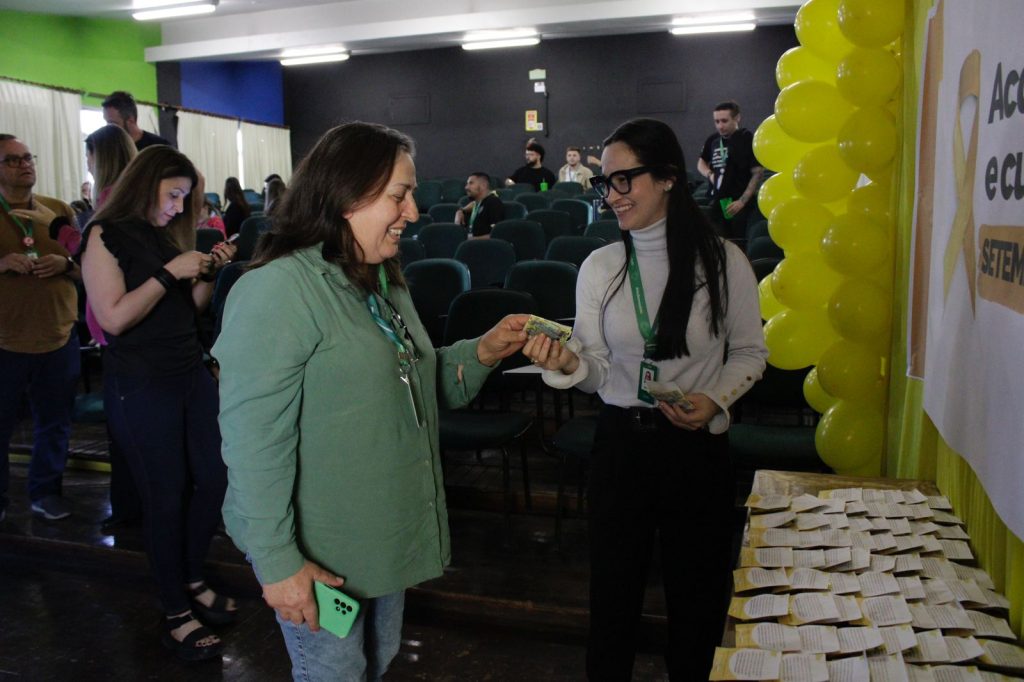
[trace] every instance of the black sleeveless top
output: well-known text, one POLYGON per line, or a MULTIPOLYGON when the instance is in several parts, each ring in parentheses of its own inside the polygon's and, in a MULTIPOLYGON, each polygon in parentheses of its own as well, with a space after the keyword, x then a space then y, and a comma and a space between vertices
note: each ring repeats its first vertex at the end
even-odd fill
MULTIPOLYGON (((196 310, 191 296, 191 280, 179 280, 157 303, 145 318, 118 336, 105 331, 108 344, 104 357, 105 369, 117 375, 141 377, 170 376, 185 373, 194 369, 202 362, 202 348, 197 331, 196 310)), ((181 253, 163 229, 155 227, 142 219, 113 223, 98 223, 102 229, 101 237, 106 247, 117 260, 123 274, 127 292, 136 289, 153 276, 158 269, 181 253)), ((83 237, 83 253, 95 222, 88 227, 83 237)))

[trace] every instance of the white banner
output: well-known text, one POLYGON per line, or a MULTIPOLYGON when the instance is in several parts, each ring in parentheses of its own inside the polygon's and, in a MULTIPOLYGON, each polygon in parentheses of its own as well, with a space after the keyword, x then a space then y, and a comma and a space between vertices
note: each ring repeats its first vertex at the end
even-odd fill
POLYGON ((1019 537, 1024 538, 1024 326, 1024 68, 1024 46, 1019 35, 1024 22, 1024 3, 1017 0, 939 0, 930 18, 924 59, 920 108, 911 301, 908 332, 910 373, 924 378, 924 408, 947 443, 971 464, 1003 521, 1019 537))

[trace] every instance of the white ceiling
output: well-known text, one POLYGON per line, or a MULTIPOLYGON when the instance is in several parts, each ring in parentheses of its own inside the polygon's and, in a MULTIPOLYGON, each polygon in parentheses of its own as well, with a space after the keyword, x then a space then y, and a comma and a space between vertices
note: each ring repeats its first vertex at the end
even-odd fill
MULTIPOLYGON (((537 28, 544 40, 601 35, 665 31, 675 16, 753 10, 760 25, 792 23, 801 0, 434 0, 419 2, 412 0, 221 0, 215 14, 162 22, 162 45, 146 49, 146 61, 275 59, 285 49, 331 44, 344 46, 354 54, 377 53, 458 45, 466 31, 523 27, 537 28)), ((125 19, 131 16, 131 0, 3 0, 3 8, 31 12, 125 19)))

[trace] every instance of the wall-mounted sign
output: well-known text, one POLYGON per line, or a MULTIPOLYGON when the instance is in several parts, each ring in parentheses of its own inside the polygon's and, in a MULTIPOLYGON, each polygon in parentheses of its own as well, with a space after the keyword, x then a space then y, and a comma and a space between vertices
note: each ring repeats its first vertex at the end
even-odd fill
POLYGON ((529 80, 534 81, 542 81, 546 79, 546 69, 533 69, 529 71, 529 80))
POLYGON ((528 132, 534 132, 542 130, 542 125, 538 120, 538 110, 525 110, 525 130, 528 132))
POLYGON ((534 93, 544 93, 546 90, 546 85, 544 81, 534 82, 534 93))

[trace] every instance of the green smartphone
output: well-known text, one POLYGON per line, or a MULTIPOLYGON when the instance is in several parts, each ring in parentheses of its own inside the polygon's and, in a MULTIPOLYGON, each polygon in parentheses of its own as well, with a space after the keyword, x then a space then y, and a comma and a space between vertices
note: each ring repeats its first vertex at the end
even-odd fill
POLYGON ((337 589, 320 582, 314 581, 316 599, 319 612, 319 622, 321 627, 341 638, 345 638, 349 633, 359 612, 360 606, 356 600, 337 589))

